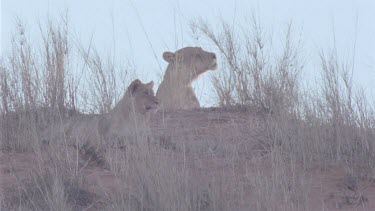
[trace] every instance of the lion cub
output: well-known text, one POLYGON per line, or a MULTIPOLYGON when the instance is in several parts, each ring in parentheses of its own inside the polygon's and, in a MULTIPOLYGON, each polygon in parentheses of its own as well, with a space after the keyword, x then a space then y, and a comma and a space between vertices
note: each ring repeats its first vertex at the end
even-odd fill
POLYGON ((164 75, 163 80, 158 89, 156 95, 161 101, 163 109, 173 110, 182 109, 190 109, 201 107, 192 87, 192 82, 197 79, 200 75, 209 70, 215 70, 217 67, 217 61, 215 53, 205 51, 199 47, 186 47, 179 50, 174 53, 170 52, 163 52, 163 59, 169 63, 164 75))
POLYGON ((70 118, 64 122, 64 132, 67 138, 75 144, 78 142, 83 143, 90 142, 93 144, 98 144, 113 138, 135 136, 146 128, 150 117, 150 113, 156 111, 160 102, 154 95, 153 88, 154 82, 152 81, 146 84, 137 79, 132 82, 127 89, 123 97, 108 114, 81 115, 70 118))

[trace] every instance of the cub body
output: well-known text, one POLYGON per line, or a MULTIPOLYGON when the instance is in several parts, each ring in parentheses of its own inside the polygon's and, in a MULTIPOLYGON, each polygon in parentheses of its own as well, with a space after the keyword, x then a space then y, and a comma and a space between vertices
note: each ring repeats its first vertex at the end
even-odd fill
POLYGON ((103 141, 116 137, 123 137, 130 136, 134 137, 139 132, 146 128, 150 118, 150 113, 154 111, 158 108, 159 100, 154 96, 153 87, 154 83, 152 81, 146 84, 137 79, 132 82, 127 89, 123 97, 108 114, 95 114, 91 115, 81 114, 67 119, 63 124, 63 129, 64 133, 70 141, 86 143, 88 141, 97 144, 101 143, 103 141))

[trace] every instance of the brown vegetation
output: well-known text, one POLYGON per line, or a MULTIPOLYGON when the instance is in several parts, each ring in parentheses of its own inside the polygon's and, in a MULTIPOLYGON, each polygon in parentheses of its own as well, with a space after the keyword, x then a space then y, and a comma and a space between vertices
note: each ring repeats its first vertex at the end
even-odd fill
POLYGON ((199 22, 192 24, 195 33, 216 45, 221 68, 213 79, 216 93, 218 108, 158 112, 152 115, 148 131, 134 130, 135 139, 122 135, 116 138, 110 137, 99 147, 70 145, 64 133, 52 140, 44 140, 41 133, 47 126, 55 128, 46 132, 64 131, 61 122, 76 122, 77 118, 92 118, 88 111, 106 113, 111 111, 118 96, 113 90, 115 77, 106 74, 114 74, 115 68, 106 69, 99 56, 91 57, 89 51, 78 50, 91 73, 96 85, 90 87, 95 90, 78 97, 79 78, 70 70, 69 55, 74 49, 69 47, 68 37, 65 29, 50 27, 44 36, 43 55, 36 54, 27 41, 24 29, 20 24, 14 40, 12 55, 0 65, 1 130, 0 179, 1 198, 0 207, 4 209, 39 210, 273 210, 371 210, 375 208, 374 163, 374 109, 363 91, 355 88, 352 82, 352 65, 341 64, 336 53, 321 53, 321 81, 316 86, 308 88, 302 87, 302 73, 304 69, 303 50, 298 43, 293 42, 291 27, 287 32, 281 54, 273 56, 273 51, 259 22, 254 21, 246 33, 233 32, 227 24, 223 23, 221 31, 215 32, 207 23, 199 22), (96 104, 89 108, 83 108, 87 101, 96 104))

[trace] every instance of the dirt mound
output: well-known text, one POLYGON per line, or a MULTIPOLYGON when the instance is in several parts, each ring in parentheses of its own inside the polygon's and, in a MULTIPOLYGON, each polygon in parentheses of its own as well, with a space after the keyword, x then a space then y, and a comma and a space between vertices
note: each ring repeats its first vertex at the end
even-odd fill
MULTIPOLYGON (((296 201, 295 210, 302 209, 297 204, 303 202, 305 210, 370 210, 375 209, 375 187, 372 181, 364 179, 361 175, 354 174, 348 175, 341 166, 319 166, 309 169, 301 169, 298 165, 291 163, 291 167, 284 167, 292 171, 278 170, 279 166, 273 164, 276 156, 275 152, 271 151, 268 143, 266 117, 262 114, 244 109, 225 109, 204 108, 191 111, 159 112, 153 116, 151 127, 152 131, 151 138, 158 147, 146 150, 133 152, 129 149, 124 151, 111 151, 109 160, 113 158, 110 170, 88 165, 79 168, 75 173, 80 175, 84 189, 74 192, 85 198, 79 204, 71 205, 75 209, 87 208, 90 210, 117 209, 108 205, 117 201, 109 196, 119 193, 128 193, 127 203, 136 204, 133 206, 159 210, 163 206, 155 202, 155 198, 161 201, 162 195, 172 188, 167 184, 180 184, 189 183, 182 187, 172 187, 182 192, 193 192, 193 197, 188 202, 194 205, 185 209, 198 210, 211 210, 215 206, 225 210, 258 210, 265 206, 269 208, 290 209, 290 202, 286 205, 284 200, 296 201), (147 203, 139 202, 139 187, 147 188, 147 203), (294 194, 279 193, 283 189, 282 185, 288 185, 296 190, 294 194), (304 179, 298 183, 300 187, 296 188, 293 183, 298 175, 304 179), (116 163, 116 156, 125 157, 121 163, 116 163), (126 173, 126 177, 119 176, 128 168, 133 170, 126 173), (134 181, 142 182, 140 186, 133 186, 134 181), (146 154, 132 157, 132 153, 136 154, 140 152, 146 154), (138 163, 145 163, 145 169, 139 167, 138 163), (127 168, 117 168, 116 165, 123 165, 127 168), (154 196, 152 191, 157 192, 159 196, 154 196), (179 181, 179 174, 185 180, 179 181), (157 186, 155 181, 165 185, 157 186), (269 183, 281 182, 274 186, 269 183), (128 184, 125 188, 121 189, 124 184, 128 184), (153 190, 151 184, 155 185, 155 190, 153 190), (283 178, 289 181, 283 183, 283 178)), ((22 189, 25 180, 30 178, 30 173, 41 167, 39 160, 46 156, 36 153, 0 153, 0 186, 3 208, 10 207, 11 199, 26 191, 22 189)), ((71 198, 67 197, 68 202, 73 203, 71 198)))

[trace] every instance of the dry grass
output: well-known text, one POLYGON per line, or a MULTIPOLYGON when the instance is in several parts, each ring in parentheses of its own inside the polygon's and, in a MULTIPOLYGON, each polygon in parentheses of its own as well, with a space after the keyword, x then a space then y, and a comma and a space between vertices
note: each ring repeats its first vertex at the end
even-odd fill
POLYGON ((210 108, 191 111, 159 112, 153 116, 150 131, 137 133, 135 137, 117 137, 113 140, 103 140, 103 145, 99 148, 88 143, 73 145, 68 141, 62 125, 77 115, 84 117, 88 115, 77 111, 105 113, 111 109, 123 90, 124 81, 129 79, 126 71, 118 71, 114 61, 110 59, 103 60, 91 47, 87 48, 71 46, 68 22, 63 18, 61 24, 49 23, 42 32, 43 44, 40 50, 31 46, 24 27, 19 21, 12 43, 12 54, 0 64, 1 152, 1 208, 25 210, 311 210, 348 208, 365 210, 374 207, 372 200, 374 165, 373 160, 375 135, 374 126, 374 109, 361 89, 356 89, 352 81, 353 70, 351 65, 340 62, 336 51, 321 52, 321 81, 312 88, 303 89, 301 82, 305 62, 300 41, 293 42, 291 25, 287 29, 281 52, 273 49, 261 24, 255 20, 241 31, 233 31, 228 24, 222 23, 221 31, 216 32, 203 20, 192 25, 197 35, 205 38, 215 46, 221 56, 221 70, 213 79, 219 108, 210 108), (72 53, 77 51, 83 65, 81 74, 72 70, 72 53), (51 129, 46 133, 64 132, 53 140, 45 140, 42 136, 47 128, 51 129), (90 80, 92 84, 84 84, 82 73, 90 80))
MULTIPOLYGON (((231 31, 232 27, 223 22, 221 31, 215 32, 205 21, 199 21, 192 24, 194 31, 204 37, 216 47, 221 54, 223 70, 218 76, 212 77, 219 105, 224 106, 239 104, 253 108, 258 108, 269 115, 266 121, 266 134, 270 137, 265 145, 276 158, 270 162, 277 168, 276 174, 276 187, 269 187, 268 190, 279 187, 286 201, 295 202, 299 205, 306 206, 308 197, 306 183, 310 178, 303 172, 317 164, 326 167, 332 165, 344 166, 348 174, 367 175, 363 180, 372 180, 374 168, 373 158, 374 125, 374 108, 367 99, 363 90, 355 88, 353 82, 354 66, 347 62, 340 62, 335 49, 320 53, 321 63, 321 80, 312 88, 302 89, 301 76, 305 63, 300 41, 293 42, 291 25, 288 28, 280 55, 270 56, 277 52, 265 38, 270 37, 261 26, 258 20, 253 18, 248 28, 241 29, 245 32, 231 31), (291 172, 292 176, 283 174, 291 172), (282 178, 286 178, 285 185, 282 178)), ((271 191, 269 196, 262 196, 268 199, 276 192, 271 191)), ((303 208, 293 207, 298 210, 303 208)))
POLYGON ((248 27, 239 32, 233 31, 233 27, 222 21, 220 32, 215 32, 213 28, 202 20, 191 24, 193 31, 204 37, 216 47, 221 56, 221 63, 223 71, 213 78, 213 84, 215 88, 219 106, 228 106, 237 104, 254 106, 267 112, 272 113, 280 113, 293 109, 294 104, 297 100, 298 96, 300 73, 303 67, 304 63, 302 56, 301 43, 294 43, 292 39, 292 31, 291 24, 287 30, 280 55, 275 55, 277 51, 271 45, 271 40, 267 39, 269 36, 262 27, 260 23, 254 18, 248 27))

